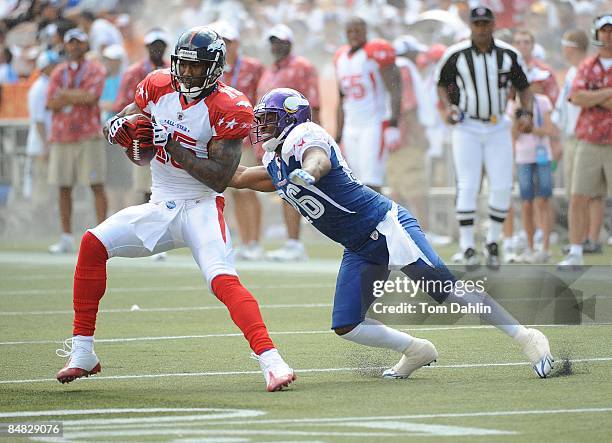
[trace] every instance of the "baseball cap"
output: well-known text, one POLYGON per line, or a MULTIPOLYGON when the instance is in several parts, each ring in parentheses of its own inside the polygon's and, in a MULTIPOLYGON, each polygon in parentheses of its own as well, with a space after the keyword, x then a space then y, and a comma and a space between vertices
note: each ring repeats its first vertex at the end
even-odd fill
POLYGON ((163 41, 168 47, 170 44, 170 39, 167 33, 163 29, 159 28, 153 28, 146 33, 144 37, 144 44, 149 45, 156 41, 163 41))
POLYGON ((240 40, 240 35, 238 29, 226 21, 220 20, 209 25, 213 30, 219 34, 221 38, 231 41, 235 41, 240 40))
POLYGON ((414 37, 410 35, 404 35, 396 38, 393 42, 393 47, 396 54, 400 55, 404 54, 408 52, 418 52, 422 53, 427 51, 428 47, 424 44, 414 37))
POLYGON ((105 47, 102 53, 103 57, 113 60, 122 60, 126 56, 126 52, 122 46, 118 44, 113 44, 105 47))
POLYGON ((478 21, 493 21, 495 18, 492 10, 484 6, 479 6, 474 8, 470 12, 470 22, 474 23, 478 21))
POLYGON ((289 27, 283 24, 277 24, 270 29, 267 34, 267 38, 268 40, 274 37, 280 40, 289 42, 293 42, 293 33, 289 27))
POLYGON ((88 37, 86 33, 82 30, 78 28, 72 28, 65 33, 64 38, 64 43, 67 43, 72 40, 75 39, 81 42, 86 42, 88 41, 88 37))
POLYGON ((47 50, 39 54, 36 60, 36 65, 37 69, 41 70, 53 64, 58 64, 59 60, 58 54, 53 51, 47 50))
POLYGON ((595 29, 599 30, 600 29, 604 27, 606 25, 612 25, 612 13, 608 13, 599 17, 595 22, 595 29))

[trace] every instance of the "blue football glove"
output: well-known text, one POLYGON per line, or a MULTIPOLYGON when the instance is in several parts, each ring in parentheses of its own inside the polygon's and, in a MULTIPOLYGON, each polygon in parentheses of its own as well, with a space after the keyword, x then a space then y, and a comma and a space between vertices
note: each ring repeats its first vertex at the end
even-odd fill
POLYGON ((302 169, 296 169, 289 174, 289 181, 297 185, 306 186, 313 185, 315 182, 315 178, 309 173, 302 169))

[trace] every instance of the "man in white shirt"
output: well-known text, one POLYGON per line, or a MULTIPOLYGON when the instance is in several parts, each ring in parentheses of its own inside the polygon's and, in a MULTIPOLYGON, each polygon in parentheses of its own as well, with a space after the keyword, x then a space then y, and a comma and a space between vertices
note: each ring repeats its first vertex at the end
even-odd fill
POLYGON ((30 118, 30 123, 27 140, 26 151, 28 157, 25 165, 24 180, 24 195, 37 203, 47 201, 47 163, 49 151, 48 138, 51 122, 51 112, 46 107, 49 75, 59 61, 57 54, 51 51, 45 51, 40 54, 36 61, 36 67, 42 73, 33 84, 28 92, 28 110, 30 118))
POLYGON ((84 10, 79 13, 77 20, 80 28, 84 30, 89 35, 90 50, 101 54, 104 48, 111 45, 123 45, 123 37, 118 28, 106 19, 97 18, 94 13, 88 10, 84 10))

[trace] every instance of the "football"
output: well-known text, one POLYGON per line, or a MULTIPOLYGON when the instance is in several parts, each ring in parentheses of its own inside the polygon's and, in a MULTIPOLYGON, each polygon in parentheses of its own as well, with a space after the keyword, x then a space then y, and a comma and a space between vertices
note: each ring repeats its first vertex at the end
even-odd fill
POLYGON ((152 143, 152 137, 153 133, 150 119, 146 116, 142 114, 135 114, 127 117, 127 121, 124 126, 131 140, 131 144, 124 147, 126 156, 134 163, 139 166, 147 166, 156 155, 156 148, 152 143))

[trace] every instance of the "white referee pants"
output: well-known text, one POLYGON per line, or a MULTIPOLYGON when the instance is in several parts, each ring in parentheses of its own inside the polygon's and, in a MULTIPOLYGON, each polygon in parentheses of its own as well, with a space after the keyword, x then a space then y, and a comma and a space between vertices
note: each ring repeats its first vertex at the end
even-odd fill
MULTIPOLYGON (((503 223, 510 206, 512 185, 512 170, 513 162, 511 128, 508 121, 503 120, 495 125, 473 121, 466 121, 455 126, 452 132, 452 145, 454 162, 457 180, 457 195, 456 204, 457 218, 461 227, 473 225, 476 213, 478 196, 482 177, 483 165, 487 174, 489 194, 488 203, 489 215, 493 223, 498 224, 503 223)), ((473 247, 473 239, 467 242, 469 247, 473 247)), ((488 242, 498 240, 487 238, 488 242)))

